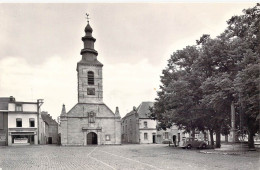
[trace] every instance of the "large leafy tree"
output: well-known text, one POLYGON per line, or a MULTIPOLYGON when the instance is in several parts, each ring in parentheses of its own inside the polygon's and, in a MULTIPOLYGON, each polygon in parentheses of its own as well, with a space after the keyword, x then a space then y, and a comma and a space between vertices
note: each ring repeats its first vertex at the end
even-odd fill
POLYGON ((227 134, 230 127, 230 106, 233 101, 236 105, 236 114, 239 114, 238 110, 243 110, 245 121, 243 125, 248 128, 249 134, 249 146, 253 148, 253 137, 257 130, 257 125, 256 118, 259 112, 259 83, 260 34, 259 30, 260 26, 260 7, 258 3, 255 7, 244 10, 244 14, 240 16, 233 16, 228 22, 228 28, 221 34, 217 38, 211 39, 209 35, 205 34, 197 41, 197 46, 188 46, 182 50, 176 51, 168 61, 168 65, 163 71, 161 78, 162 85, 153 108, 151 109, 153 118, 157 119, 161 122, 160 127, 164 129, 171 126, 173 123, 189 131, 196 129, 202 130, 206 129, 210 130, 212 140, 214 131, 217 136, 217 147, 220 147, 220 132, 227 134))

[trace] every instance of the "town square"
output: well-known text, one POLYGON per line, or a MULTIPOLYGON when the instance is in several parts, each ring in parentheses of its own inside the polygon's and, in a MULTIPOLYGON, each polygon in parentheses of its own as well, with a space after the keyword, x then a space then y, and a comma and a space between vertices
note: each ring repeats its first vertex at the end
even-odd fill
POLYGON ((227 169, 252 170, 258 169, 259 165, 259 158, 256 152, 246 153, 226 154, 215 154, 217 153, 210 154, 200 153, 197 149, 188 150, 184 150, 180 148, 168 147, 168 145, 156 144, 144 144, 140 145, 134 144, 128 144, 126 145, 114 146, 101 145, 103 146, 83 147, 62 147, 50 145, 43 145, 24 147, 21 146, 17 147, 10 147, 0 148, 1 152, 0 159, 0 166, 3 170, 16 169, 22 170, 31 169, 87 169, 91 170, 122 169, 149 169, 153 170, 160 169, 171 169, 176 170, 180 169, 184 170, 195 169, 193 170, 210 169, 214 170, 227 169))
POLYGON ((0 8, 0 20, 4 23, 0 27, 0 45, 1 49, 0 54, 0 170, 11 169, 160 169, 256 169, 260 167, 260 87, 260 3, 99 3, 67 3, 53 4, 43 3, 13 4, 1 3, 0 8))

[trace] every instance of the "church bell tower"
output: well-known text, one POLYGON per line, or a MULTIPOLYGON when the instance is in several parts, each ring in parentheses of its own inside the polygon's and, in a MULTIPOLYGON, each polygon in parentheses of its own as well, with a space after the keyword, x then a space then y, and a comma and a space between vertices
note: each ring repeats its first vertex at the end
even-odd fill
POLYGON ((82 58, 77 64, 78 89, 78 103, 103 103, 103 93, 102 74, 102 70, 103 64, 98 61, 97 59, 98 53, 94 48, 94 44, 96 40, 92 35, 93 30, 90 25, 89 22, 88 13, 87 16, 88 22, 86 27, 85 28, 85 36, 81 38, 84 44, 84 48, 81 51, 82 58))

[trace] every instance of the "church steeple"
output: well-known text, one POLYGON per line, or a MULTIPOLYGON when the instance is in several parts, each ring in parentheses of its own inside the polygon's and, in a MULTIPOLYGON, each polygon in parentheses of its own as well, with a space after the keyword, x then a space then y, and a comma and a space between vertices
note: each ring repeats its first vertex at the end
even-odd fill
POLYGON ((93 30, 90 25, 89 22, 88 13, 87 16, 88 21, 87 25, 84 30, 85 32, 85 36, 81 38, 84 44, 84 48, 81 51, 82 59, 77 63, 78 81, 78 102, 81 103, 102 103, 103 101, 103 95, 102 74, 102 70, 103 64, 98 61, 97 58, 98 52, 94 49, 94 44, 96 40, 92 35, 93 30))
MULTIPOLYGON (((84 44, 84 48, 82 49, 80 54, 82 55, 82 59, 85 60, 93 60, 97 59, 98 52, 94 49, 94 44, 96 40, 92 35, 93 30, 90 25, 88 20, 88 23, 86 27, 85 28, 85 35, 86 36, 82 37, 82 40, 84 44)), ((87 16, 88 17, 88 13, 87 16)), ((88 19, 90 18, 86 18, 88 19)))

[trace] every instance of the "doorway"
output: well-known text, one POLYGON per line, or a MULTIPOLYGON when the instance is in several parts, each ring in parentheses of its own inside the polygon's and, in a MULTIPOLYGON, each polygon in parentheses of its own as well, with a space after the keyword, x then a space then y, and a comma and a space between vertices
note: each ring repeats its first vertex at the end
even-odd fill
POLYGON ((153 135, 153 143, 156 143, 156 135, 153 135))
POLYGON ((173 141, 174 146, 176 147, 176 135, 173 135, 172 139, 173 141))
POLYGON ((52 144, 52 137, 48 137, 48 144, 52 144))
POLYGON ((97 144, 97 134, 93 132, 91 132, 87 134, 87 145, 93 145, 97 144))

